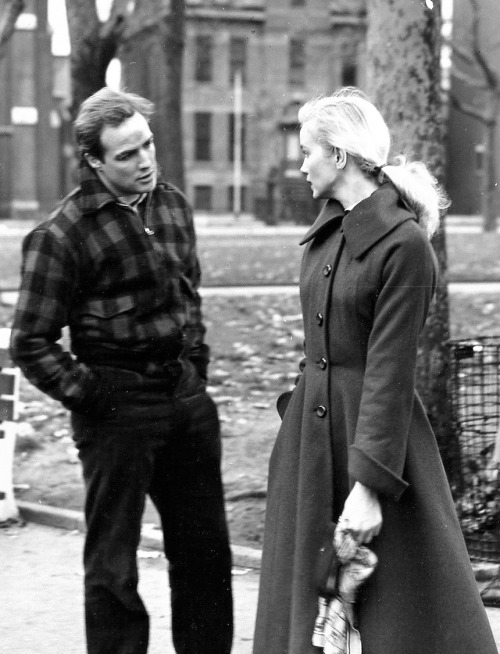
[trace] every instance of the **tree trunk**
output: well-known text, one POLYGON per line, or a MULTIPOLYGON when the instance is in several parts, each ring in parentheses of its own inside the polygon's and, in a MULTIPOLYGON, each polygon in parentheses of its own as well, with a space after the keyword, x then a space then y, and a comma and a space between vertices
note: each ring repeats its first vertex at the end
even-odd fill
POLYGON ((160 153, 162 164, 168 179, 183 191, 185 186, 184 170, 182 115, 182 87, 183 57, 185 34, 185 0, 171 0, 171 8, 170 19, 165 22, 164 46, 166 69, 166 81, 160 101, 158 113, 164 126, 167 126, 166 132, 167 142, 162 143, 160 153))
POLYGON ((158 160, 162 177, 182 189, 184 188, 184 171, 182 121, 182 72, 184 41, 184 0, 137 0, 134 13, 130 18, 123 47, 120 51, 124 77, 127 88, 151 99, 156 104, 156 112, 150 124, 154 133, 158 160))
MULTIPOLYGON (((409 152, 411 157, 426 162, 437 177, 442 178, 444 159, 444 117, 440 85, 440 0, 426 3, 403 0, 370 0, 368 6, 367 62, 368 94, 379 108, 390 126, 393 136, 393 154, 409 152)), ((418 388, 437 438, 445 467, 452 486, 458 486, 460 456, 449 391, 449 353, 447 343, 449 336, 449 306, 448 299, 445 231, 442 226, 432 242, 439 261, 440 275, 436 296, 421 342, 417 381, 418 388)))
POLYGON ((106 72, 109 64, 115 55, 124 23, 123 15, 113 12, 110 20, 103 24, 99 20, 94 0, 66 0, 71 49, 72 113, 75 117, 82 102, 88 97, 101 88, 106 85, 106 72))

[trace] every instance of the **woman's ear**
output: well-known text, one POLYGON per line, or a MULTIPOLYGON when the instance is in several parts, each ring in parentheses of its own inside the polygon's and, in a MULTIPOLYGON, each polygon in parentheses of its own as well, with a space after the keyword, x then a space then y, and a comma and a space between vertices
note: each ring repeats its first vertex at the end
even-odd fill
POLYGON ((339 170, 344 169, 347 163, 347 151, 341 148, 336 148, 335 151, 336 165, 339 170))

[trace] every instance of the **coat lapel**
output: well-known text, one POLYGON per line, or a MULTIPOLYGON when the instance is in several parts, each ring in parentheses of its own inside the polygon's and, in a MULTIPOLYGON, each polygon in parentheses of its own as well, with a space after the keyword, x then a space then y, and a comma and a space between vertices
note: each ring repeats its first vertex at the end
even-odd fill
POLYGON ((299 245, 303 245, 314 238, 325 226, 330 224, 333 221, 343 216, 345 212, 341 204, 335 200, 329 200, 326 202, 317 218, 299 245))

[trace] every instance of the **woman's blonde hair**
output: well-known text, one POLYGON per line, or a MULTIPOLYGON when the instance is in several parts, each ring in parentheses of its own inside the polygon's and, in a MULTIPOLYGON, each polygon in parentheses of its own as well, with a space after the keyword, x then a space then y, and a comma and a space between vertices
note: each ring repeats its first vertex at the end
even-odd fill
POLYGON ((312 120, 312 130, 318 143, 328 151, 338 148, 343 149, 354 159, 364 173, 377 178, 380 183, 385 176, 392 182, 402 199, 415 214, 430 238, 438 228, 441 214, 450 204, 446 195, 435 178, 423 162, 409 162, 406 157, 401 155, 394 157, 389 164, 388 157, 391 144, 390 132, 381 114, 359 89, 352 87, 345 87, 329 96, 322 96, 309 101, 300 108, 298 118, 301 125, 312 120))

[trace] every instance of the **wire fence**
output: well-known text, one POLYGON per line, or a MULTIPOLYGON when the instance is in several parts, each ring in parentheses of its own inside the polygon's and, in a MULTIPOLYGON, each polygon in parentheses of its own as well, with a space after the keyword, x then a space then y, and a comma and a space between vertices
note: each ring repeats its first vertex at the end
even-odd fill
POLYGON ((460 470, 461 486, 457 500, 457 509, 471 558, 499 562, 500 558, 500 477, 499 473, 500 441, 498 435, 500 423, 500 335, 450 342, 451 396, 460 448, 460 470))

